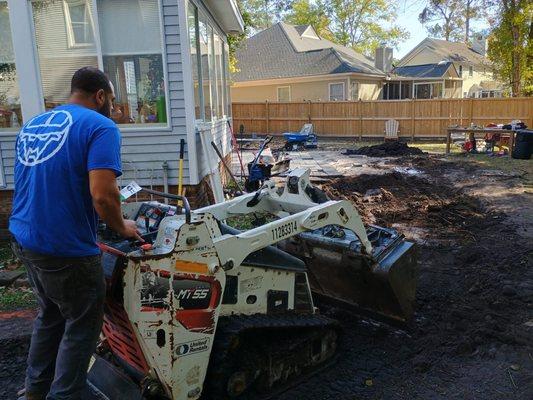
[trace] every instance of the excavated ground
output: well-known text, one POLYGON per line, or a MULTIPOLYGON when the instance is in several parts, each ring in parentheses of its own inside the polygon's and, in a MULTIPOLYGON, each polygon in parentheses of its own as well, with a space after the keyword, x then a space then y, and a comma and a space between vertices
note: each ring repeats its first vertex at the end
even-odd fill
MULTIPOLYGON (((390 168, 383 169, 375 175, 360 175, 336 180, 324 187, 330 196, 346 198, 354 202, 366 222, 395 227, 419 245, 419 274, 416 318, 408 331, 403 331, 354 316, 345 310, 323 307, 322 312, 341 321, 344 329, 338 357, 333 365, 278 396, 278 400, 457 399, 533 399, 533 229, 531 225, 533 210, 531 195, 524 192, 519 178, 487 171, 469 164, 444 161, 432 156, 396 158, 390 161, 390 168)), ((13 399, 15 391, 22 386, 26 351, 29 338, 26 319, 21 317, 19 325, 0 326, 0 399, 13 399)))
POLYGON ((343 322, 344 334, 335 366, 317 375, 281 396, 279 400, 300 399, 484 399, 533 399, 533 254, 530 234, 532 206, 529 198, 529 214, 508 216, 482 197, 469 194, 473 187, 490 191, 515 186, 517 181, 489 179, 477 167, 441 161, 431 157, 401 158, 394 163, 405 172, 386 172, 381 175, 364 175, 339 179, 324 187, 331 197, 350 199, 357 206, 366 222, 395 227, 418 244, 420 274, 418 284, 416 317, 410 329, 406 332, 358 318, 340 309, 324 309, 325 313, 343 322))

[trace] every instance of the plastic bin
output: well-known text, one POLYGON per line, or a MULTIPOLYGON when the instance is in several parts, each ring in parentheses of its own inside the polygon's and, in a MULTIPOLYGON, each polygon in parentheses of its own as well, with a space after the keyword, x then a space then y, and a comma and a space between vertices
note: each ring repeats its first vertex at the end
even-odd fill
POLYGON ((530 159, 533 152, 533 130, 518 130, 515 135, 515 139, 512 157, 516 159, 530 159))

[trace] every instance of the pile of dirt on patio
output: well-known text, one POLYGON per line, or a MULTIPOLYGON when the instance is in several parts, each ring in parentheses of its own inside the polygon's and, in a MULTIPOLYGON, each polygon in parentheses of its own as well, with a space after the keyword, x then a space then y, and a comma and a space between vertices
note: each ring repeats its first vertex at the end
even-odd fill
POLYGON ((419 155, 424 153, 421 149, 414 147, 409 147, 406 143, 398 141, 389 141, 376 145, 370 146, 366 146, 356 149, 348 149, 342 154, 349 155, 365 155, 371 157, 389 157, 396 156, 419 155))

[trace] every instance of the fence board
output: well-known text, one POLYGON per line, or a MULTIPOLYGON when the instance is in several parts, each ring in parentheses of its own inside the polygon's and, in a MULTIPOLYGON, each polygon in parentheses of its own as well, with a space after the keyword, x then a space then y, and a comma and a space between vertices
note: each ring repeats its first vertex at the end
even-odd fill
POLYGON ((446 128, 451 125, 467 126, 471 123, 482 125, 490 123, 506 123, 518 118, 533 127, 533 98, 525 98, 455 99, 371 101, 341 102, 272 102, 232 103, 233 118, 235 126, 244 125, 246 133, 271 134, 278 135, 284 132, 299 131, 302 125, 309 122, 314 124, 315 131, 321 136, 344 137, 384 137, 385 120, 394 119, 399 121, 400 137, 423 138, 440 138, 445 137, 446 128))

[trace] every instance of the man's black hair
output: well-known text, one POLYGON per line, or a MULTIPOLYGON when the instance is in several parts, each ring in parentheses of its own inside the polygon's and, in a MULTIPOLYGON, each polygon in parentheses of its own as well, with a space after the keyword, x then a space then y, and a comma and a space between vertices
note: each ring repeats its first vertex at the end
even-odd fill
POLYGON ((88 94, 96 93, 98 90, 103 89, 107 93, 111 93, 112 91, 110 82, 105 73, 98 69, 93 67, 87 66, 76 71, 73 76, 71 82, 71 93, 82 91, 88 94))

